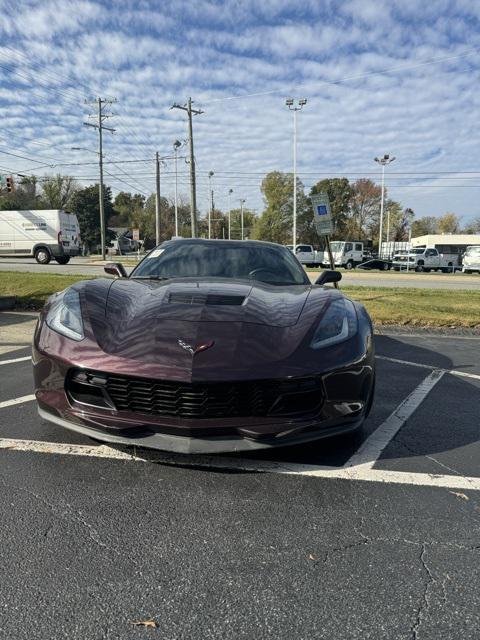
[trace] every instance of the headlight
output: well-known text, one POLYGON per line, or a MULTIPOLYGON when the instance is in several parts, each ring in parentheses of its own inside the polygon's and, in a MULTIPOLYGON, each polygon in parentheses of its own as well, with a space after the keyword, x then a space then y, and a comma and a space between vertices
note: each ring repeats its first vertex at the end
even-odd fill
POLYGON ((75 289, 67 289, 53 302, 46 316, 46 323, 50 328, 59 333, 74 340, 79 341, 84 338, 84 333, 79 294, 75 289))
POLYGON ((352 337, 357 331, 358 326, 357 317, 354 305, 349 299, 344 298, 340 298, 332 301, 321 320, 310 345, 314 349, 318 349, 342 342, 352 337))

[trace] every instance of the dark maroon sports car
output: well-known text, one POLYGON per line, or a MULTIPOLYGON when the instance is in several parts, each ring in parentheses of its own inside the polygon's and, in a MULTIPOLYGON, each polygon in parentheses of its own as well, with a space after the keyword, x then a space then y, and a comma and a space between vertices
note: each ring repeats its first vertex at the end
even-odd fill
POLYGON ((41 418, 104 442, 132 444, 183 453, 237 451, 300 443, 359 429, 372 405, 375 375, 371 321, 363 306, 324 284, 339 279, 339 272, 323 272, 312 286, 299 262, 287 248, 266 242, 181 239, 168 241, 151 251, 127 278, 122 265, 107 265, 106 271, 121 276, 80 282, 48 299, 35 331, 33 351, 35 391, 41 418))

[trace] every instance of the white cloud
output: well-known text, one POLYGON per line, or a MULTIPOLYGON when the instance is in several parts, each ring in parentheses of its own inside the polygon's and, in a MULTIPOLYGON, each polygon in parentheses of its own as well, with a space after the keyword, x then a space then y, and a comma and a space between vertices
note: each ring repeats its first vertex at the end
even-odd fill
MULTIPOLYGON (((20 1, 16 14, 7 21, 0 10, 0 31, 3 35, 0 51, 0 114, 5 131, 0 147, 36 159, 94 162, 92 153, 72 153, 70 146, 96 148, 96 133, 82 125, 88 111, 83 98, 98 95, 118 97, 110 123, 117 132, 105 138, 105 153, 114 160, 152 158, 152 162, 129 165, 109 168, 114 189, 127 189, 122 178, 145 192, 154 188, 153 157, 156 150, 169 155, 174 138, 186 138, 185 113, 168 110, 173 101, 183 102, 190 94, 205 112, 194 120, 200 207, 207 207, 209 169, 213 169, 218 206, 225 206, 228 188, 254 208, 261 209, 260 181, 267 170, 291 170, 292 117, 283 103, 287 94, 308 96, 308 104, 299 117, 299 172, 307 186, 332 172, 376 176, 379 172, 372 158, 387 151, 398 156, 388 175, 391 195, 425 215, 453 209, 467 218, 480 213, 473 181, 436 179, 439 171, 476 171, 477 114, 480 101, 478 54, 421 66, 424 60, 460 55, 477 44, 480 13, 465 1, 438 0, 425 6, 418 0, 384 4, 367 0, 345 2, 277 0, 228 2, 174 0, 169 3, 122 1, 107 5, 85 0, 49 0, 42 4, 20 1), (403 176, 396 172, 437 172, 420 183, 418 173, 403 176), (258 93, 263 95, 229 100, 224 98, 258 93), (376 71, 394 68, 377 76, 376 71)), ((0 154, 0 165, 17 171, 36 164, 0 154)), ((96 165, 70 168, 75 175, 96 179, 96 165)), ((172 164, 166 168, 162 186, 168 196, 173 187, 172 164)), ((188 194, 188 169, 185 164, 181 170, 181 187, 188 194)))

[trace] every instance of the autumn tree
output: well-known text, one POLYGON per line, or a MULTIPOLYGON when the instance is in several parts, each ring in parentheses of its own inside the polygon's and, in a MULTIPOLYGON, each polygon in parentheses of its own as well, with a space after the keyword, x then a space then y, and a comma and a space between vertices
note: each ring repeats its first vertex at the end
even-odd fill
POLYGON ((444 234, 451 234, 458 233, 460 229, 460 217, 453 213, 449 212, 439 218, 438 223, 438 229, 439 233, 444 234))
POLYGON ((346 226, 347 230, 347 236, 350 238, 363 238, 373 231, 374 235, 378 235, 379 218, 381 199, 381 187, 375 184, 372 180, 363 178, 357 180, 352 186, 351 190, 350 209, 351 214, 347 218, 346 226))
POLYGON ((412 226, 412 237, 417 237, 425 235, 436 234, 438 230, 438 219, 434 216, 425 216, 413 221, 412 226))

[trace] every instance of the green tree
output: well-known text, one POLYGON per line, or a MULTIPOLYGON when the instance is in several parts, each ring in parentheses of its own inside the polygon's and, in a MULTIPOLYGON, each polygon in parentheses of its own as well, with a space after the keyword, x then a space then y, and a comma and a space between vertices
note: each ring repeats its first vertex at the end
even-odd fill
POLYGON ((439 218, 438 223, 438 229, 439 233, 446 234, 451 234, 458 233, 460 229, 460 217, 453 213, 449 212, 439 218))
POLYGON ((352 187, 346 177, 341 178, 329 178, 321 180, 311 188, 310 195, 323 192, 327 194, 329 198, 334 224, 334 232, 331 237, 340 239, 345 238, 348 233, 348 223, 351 216, 351 207, 353 192, 352 187))
MULTIPOLYGON (((76 214, 79 222, 82 242, 87 246, 90 251, 96 251, 101 242, 100 225, 99 200, 99 185, 95 184, 76 191, 72 197, 70 208, 72 213, 76 214)), ((112 196, 110 187, 104 186, 104 200, 105 222, 107 228, 110 218, 113 213, 112 196)), ((107 241, 108 241, 111 234, 107 234, 107 241)))
POLYGON ((14 191, 9 193, 5 192, 0 195, 0 210, 14 210, 43 209, 48 208, 42 200, 38 190, 38 180, 36 176, 26 176, 21 178, 20 182, 16 183, 14 191))
POLYGON ((42 182, 42 198, 44 205, 51 209, 57 209, 64 210, 69 208, 71 204, 73 196, 79 187, 75 179, 70 176, 64 176, 57 174, 58 175, 45 177, 42 182))
MULTIPOLYGON (((261 188, 264 198, 265 208, 253 227, 252 238, 286 244, 292 243, 293 205, 293 174, 275 171, 266 175, 262 182, 261 188)), ((305 235, 309 232, 309 227, 313 227, 312 216, 309 212, 310 207, 308 198, 305 196, 303 183, 297 178, 296 186, 297 206, 297 235, 298 241, 305 241, 305 235)))
POLYGON ((438 219, 434 216, 425 216, 413 221, 412 226, 412 237, 417 237, 425 235, 434 234, 438 233, 438 219))

